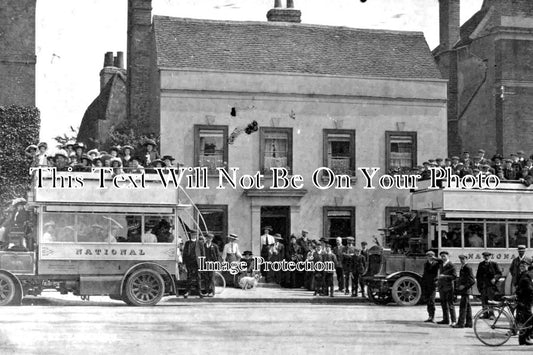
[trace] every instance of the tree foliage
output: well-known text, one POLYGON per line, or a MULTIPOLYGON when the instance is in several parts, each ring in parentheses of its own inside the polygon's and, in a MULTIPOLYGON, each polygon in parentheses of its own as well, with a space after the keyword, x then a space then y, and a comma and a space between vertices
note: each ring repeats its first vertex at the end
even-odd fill
POLYGON ((29 168, 31 163, 25 156, 25 149, 29 144, 38 144, 40 125, 40 113, 38 109, 34 107, 24 107, 13 105, 11 106, 0 106, 0 131, 2 135, 0 139, 0 204, 2 205, 16 197, 26 197, 30 184, 29 168))
POLYGON ((65 133, 61 136, 57 136, 53 139, 61 146, 62 146, 69 142, 76 142, 78 134, 79 128, 74 128, 73 126, 69 126, 70 131, 69 134, 65 133))

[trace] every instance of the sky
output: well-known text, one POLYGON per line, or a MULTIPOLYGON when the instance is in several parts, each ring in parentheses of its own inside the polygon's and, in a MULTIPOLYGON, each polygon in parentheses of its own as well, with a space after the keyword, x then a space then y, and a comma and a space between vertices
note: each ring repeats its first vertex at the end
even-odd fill
MULTIPOLYGON (((53 137, 69 132, 69 126, 79 127, 85 110, 100 92, 99 73, 102 68, 105 52, 127 51, 127 0, 37 0, 36 29, 36 101, 41 113, 41 140, 53 143, 53 137)), ((302 23, 362 28, 419 31, 423 32, 431 50, 438 45, 439 31, 438 0, 368 0, 364 2, 357 0, 295 0, 295 8, 302 10, 302 23)), ((152 14, 181 17, 244 21, 266 21, 266 13, 274 4, 274 0, 152 0, 152 14)), ((461 24, 481 8, 482 0, 461 0, 461 24)), ((287 0, 281 0, 284 7, 287 0)))

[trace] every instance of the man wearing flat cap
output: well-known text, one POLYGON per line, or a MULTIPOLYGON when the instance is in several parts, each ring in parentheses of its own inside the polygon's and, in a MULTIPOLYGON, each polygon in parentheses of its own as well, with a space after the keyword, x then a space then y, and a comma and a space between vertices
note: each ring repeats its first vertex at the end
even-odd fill
POLYGON ((468 264, 468 256, 461 254, 459 257, 461 264, 459 273, 459 277, 457 281, 457 288, 456 293, 461 296, 460 306, 459 313, 459 317, 457 323, 452 327, 457 328, 472 328, 472 312, 469 297, 470 299, 470 289, 475 285, 475 280, 472 269, 468 264))
POLYGON ((520 263, 524 262, 528 266, 532 264, 532 258, 525 256, 526 249, 526 245, 518 245, 517 252, 518 250, 518 257, 513 258, 512 262, 510 266, 509 272, 512 277, 512 289, 514 290, 518 284, 520 273, 520 263))
POLYGON ((443 320, 436 323, 439 324, 450 324, 455 325, 456 321, 456 315, 454 303, 454 281, 457 277, 457 273, 455 267, 449 258, 449 253, 446 251, 441 251, 439 255, 441 258, 440 262, 439 274, 437 278, 438 282, 438 287, 443 316, 443 320))
MULTIPOLYGON (((488 308, 488 301, 493 300, 497 291, 497 283, 502 274, 501 268, 499 266, 496 262, 490 260, 492 253, 486 251, 482 253, 484 259, 478 266, 476 277, 477 286, 480 293, 482 305, 483 310, 488 308)), ((484 314, 483 317, 485 318, 490 316, 490 314, 484 314)))
POLYGON ((422 297, 425 302, 427 306, 428 318, 425 322, 434 322, 435 310, 436 285, 439 268, 440 266, 435 257, 435 253, 432 251, 428 251, 426 254, 427 259, 424 265, 423 271, 421 289, 422 287, 422 297))

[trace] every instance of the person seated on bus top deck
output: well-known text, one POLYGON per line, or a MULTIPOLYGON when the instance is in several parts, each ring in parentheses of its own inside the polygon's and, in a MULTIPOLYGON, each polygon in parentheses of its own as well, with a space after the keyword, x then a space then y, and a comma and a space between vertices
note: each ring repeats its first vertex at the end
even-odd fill
POLYGON ((143 173, 144 169, 144 167, 139 163, 142 161, 140 157, 136 156, 131 158, 128 170, 127 171, 132 174, 139 174, 143 173))
POLYGON ((140 240, 144 243, 157 243, 157 239, 156 235, 152 233, 152 225, 145 224, 145 231, 142 236, 140 240))
POLYGON ((51 221, 44 224, 44 232, 42 238, 42 242, 51 242, 55 241, 55 222, 53 221, 51 221))
POLYGON ((154 228, 153 231, 157 238, 157 242, 162 243, 169 243, 173 241, 174 240, 174 236, 171 230, 172 227, 168 221, 162 218, 154 228))

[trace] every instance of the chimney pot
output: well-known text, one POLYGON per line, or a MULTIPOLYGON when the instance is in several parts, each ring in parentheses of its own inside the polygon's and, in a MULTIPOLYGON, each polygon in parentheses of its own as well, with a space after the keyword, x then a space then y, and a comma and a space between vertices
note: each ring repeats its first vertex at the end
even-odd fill
POLYGON ((113 66, 113 52, 107 52, 105 53, 104 62, 104 67, 108 67, 113 66))
POLYGON ((280 8, 282 7, 281 0, 275 0, 274 8, 280 8))
POLYGON ((118 51, 117 54, 117 62, 118 62, 116 66, 121 69, 124 69, 124 52, 120 51, 118 51))
POLYGON ((294 8, 294 0, 287 0, 287 8, 294 8))

